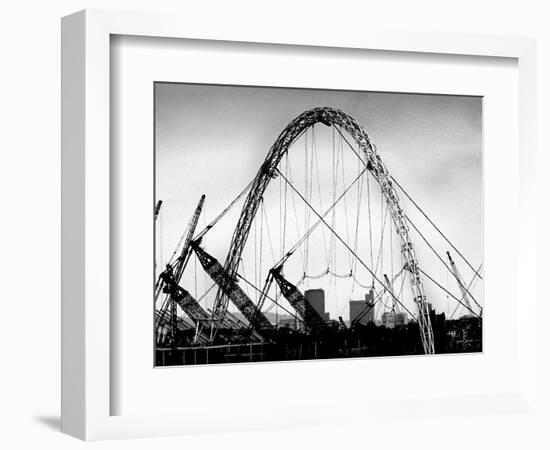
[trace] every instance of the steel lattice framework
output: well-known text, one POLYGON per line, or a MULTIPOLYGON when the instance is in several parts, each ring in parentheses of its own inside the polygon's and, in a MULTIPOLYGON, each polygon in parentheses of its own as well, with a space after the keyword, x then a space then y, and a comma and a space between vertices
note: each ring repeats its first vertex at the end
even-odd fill
POLYGON ((283 277, 279 269, 272 269, 271 273, 278 285, 283 295, 296 311, 307 327, 319 329, 326 325, 324 319, 308 301, 298 288, 283 277))
POLYGON ((198 242, 191 243, 191 245, 204 269, 220 288, 221 292, 231 300, 243 314, 249 322, 252 329, 263 330, 273 328, 269 321, 240 287, 233 276, 231 276, 214 257, 201 248, 198 242))
MULTIPOLYGON (((380 186, 391 213, 393 223, 401 243, 401 252, 405 260, 414 300, 417 306, 421 338, 425 353, 434 353, 433 333, 420 270, 412 241, 409 236, 409 230, 406 217, 399 203, 399 199, 390 175, 377 150, 364 128, 358 124, 356 120, 343 111, 329 107, 319 107, 304 112, 295 118, 280 134, 276 141, 270 149, 251 186, 234 233, 224 267, 226 272, 234 276, 255 216, 269 182, 277 176, 277 168, 282 158, 293 143, 309 128, 319 122, 327 126, 335 126, 347 132, 353 139, 363 154, 364 162, 380 186)), ((214 307, 214 316, 223 317, 227 309, 229 298, 223 291, 219 289, 214 307)))

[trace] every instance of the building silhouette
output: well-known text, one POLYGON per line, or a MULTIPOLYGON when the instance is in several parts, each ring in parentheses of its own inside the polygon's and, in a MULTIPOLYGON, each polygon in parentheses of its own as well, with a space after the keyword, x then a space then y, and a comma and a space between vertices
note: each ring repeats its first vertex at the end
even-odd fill
POLYGON ((375 322, 374 311, 374 291, 372 288, 365 296, 365 300, 350 300, 349 304, 350 316, 350 324, 354 322, 365 325, 370 322, 375 322))
POLYGON ((325 294, 323 289, 310 289, 306 290, 304 294, 306 299, 315 310, 316 310, 320 317, 324 318, 326 317, 325 308, 325 294))
POLYGON ((394 328, 406 325, 407 321, 407 317, 406 313, 402 312, 384 312, 381 317, 382 325, 388 328, 394 328))

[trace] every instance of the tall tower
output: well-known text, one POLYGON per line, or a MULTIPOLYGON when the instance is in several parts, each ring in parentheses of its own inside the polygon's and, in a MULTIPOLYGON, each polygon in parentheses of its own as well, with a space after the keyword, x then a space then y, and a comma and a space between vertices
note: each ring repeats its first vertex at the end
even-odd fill
POLYGON ((323 289, 310 289, 306 290, 304 294, 306 299, 322 318, 326 317, 325 316, 325 294, 323 289))

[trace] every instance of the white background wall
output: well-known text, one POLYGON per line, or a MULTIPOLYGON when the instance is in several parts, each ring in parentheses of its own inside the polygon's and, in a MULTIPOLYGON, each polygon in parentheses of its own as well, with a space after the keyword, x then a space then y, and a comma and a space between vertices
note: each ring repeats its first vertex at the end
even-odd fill
MULTIPOLYGON (((207 21, 224 21, 263 20, 286 27, 300 27, 306 21, 312 21, 332 33, 349 26, 364 28, 374 26, 400 29, 531 36, 538 38, 538 108, 540 243, 538 271, 542 281, 548 277, 542 266, 549 247, 542 237, 548 228, 549 160, 548 151, 550 140, 546 131, 550 122, 550 16, 543 1, 495 1, 465 0, 449 2, 420 0, 412 1, 319 1, 278 0, 269 2, 251 1, 160 1, 88 0, 39 2, 22 0, 3 4, 0 10, 0 112, 1 116, 0 153, 0 190, 2 210, 0 229, 1 300, 0 337, 3 363, 0 378, 0 448, 82 448, 85 444, 59 433, 60 285, 59 256, 60 198, 60 17, 85 7, 142 10, 179 10, 207 21)), ((150 448, 169 446, 206 449, 223 448, 335 448, 373 446, 416 448, 530 448, 548 448, 547 432, 550 416, 502 416, 447 419, 415 418, 399 426, 378 424, 375 429, 366 422, 363 429, 336 428, 283 430, 279 432, 199 436, 150 440, 91 443, 95 448, 150 448)), ((541 401, 549 405, 549 389, 543 385, 550 380, 548 359, 548 334, 542 328, 544 316, 539 313, 541 401)), ((548 297, 541 282, 539 302, 548 297)), ((542 305, 548 316, 548 306, 542 305)))

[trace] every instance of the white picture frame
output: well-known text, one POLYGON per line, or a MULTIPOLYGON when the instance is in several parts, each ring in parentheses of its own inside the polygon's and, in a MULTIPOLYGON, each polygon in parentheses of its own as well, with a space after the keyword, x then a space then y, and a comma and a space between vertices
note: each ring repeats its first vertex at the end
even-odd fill
MULTIPOLYGON (((536 237, 530 231, 535 224, 533 184, 535 145, 535 44, 533 39, 428 33, 424 34, 355 30, 328 36, 313 27, 296 30, 285 30, 256 23, 234 29, 231 24, 213 29, 190 17, 169 15, 87 10, 63 18, 62 25, 62 338, 62 431, 85 440, 155 436, 226 430, 263 428, 261 413, 256 420, 245 423, 213 417, 208 423, 201 417, 192 418, 183 414, 111 415, 110 332, 115 325, 110 322, 110 180, 114 175, 110 169, 110 38, 114 35, 221 41, 262 44, 280 44, 339 49, 364 49, 385 51, 512 58, 518 61, 519 93, 518 103, 519 155, 519 211, 523 217, 518 236, 517 272, 518 282, 529 280, 533 268, 525 263, 536 260, 536 237)), ((445 399, 410 400, 404 408, 412 414, 430 402, 443 411, 460 410, 462 414, 472 414, 471 403, 486 413, 494 413, 505 407, 519 412, 536 408, 536 330, 530 319, 531 312, 537 308, 534 288, 526 281, 521 306, 517 313, 521 368, 517 382, 512 390, 488 397, 475 394, 451 404, 445 399)), ((358 419, 374 414, 372 404, 333 404, 321 414, 315 414, 313 404, 293 411, 279 409, 270 426, 280 426, 354 417, 358 419)))

